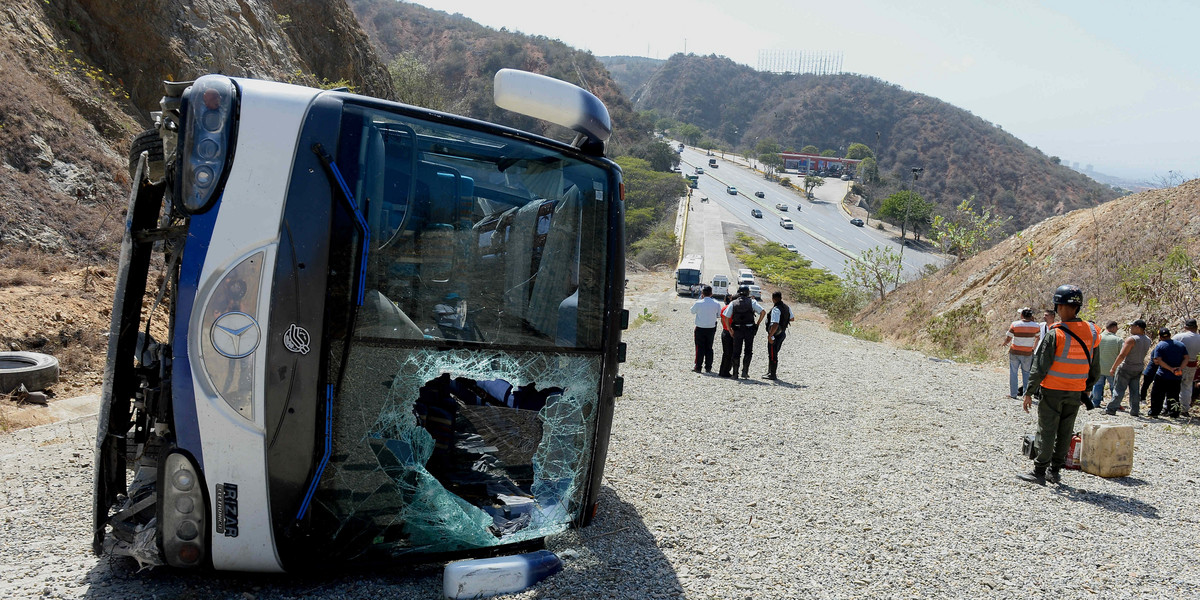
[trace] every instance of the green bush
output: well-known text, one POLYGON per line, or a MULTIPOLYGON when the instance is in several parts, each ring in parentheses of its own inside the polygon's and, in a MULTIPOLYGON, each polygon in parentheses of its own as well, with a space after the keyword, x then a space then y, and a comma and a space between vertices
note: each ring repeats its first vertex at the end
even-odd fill
POLYGON ((982 307, 979 299, 975 299, 970 302, 931 318, 926 325, 925 329, 941 356, 955 357, 978 362, 987 359, 987 350, 979 340, 986 339, 987 325, 982 315, 982 307))
POLYGON ((831 328, 834 332, 852 336, 856 338, 874 342, 878 342, 882 340, 882 334, 877 328, 863 328, 856 325, 850 320, 837 320, 831 328))
POLYGON ((827 311, 831 309, 845 311, 846 302, 854 303, 853 297, 847 297, 848 289, 840 278, 826 270, 812 267, 811 261, 799 256, 774 242, 759 243, 744 233, 738 233, 733 248, 735 255, 749 268, 768 281, 787 290, 789 297, 797 301, 811 304, 827 311))
POLYGON ((674 265, 678 257, 678 242, 670 227, 663 225, 654 230, 647 236, 631 245, 631 254, 635 261, 645 266, 650 267, 661 264, 674 265))

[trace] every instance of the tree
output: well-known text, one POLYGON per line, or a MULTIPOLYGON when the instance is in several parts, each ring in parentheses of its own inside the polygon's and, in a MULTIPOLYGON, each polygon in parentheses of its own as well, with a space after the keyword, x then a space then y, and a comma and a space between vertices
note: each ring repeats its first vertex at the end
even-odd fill
POLYGON ((875 183, 879 181, 879 174, 878 167, 875 157, 869 156, 862 160, 857 167, 858 171, 858 178, 865 183, 875 183))
POLYGON ((687 143, 690 145, 694 145, 700 140, 703 135, 702 131, 698 126, 688 123, 684 123, 675 128, 675 133, 687 143))
POLYGON ((916 193, 908 190, 904 190, 893 194, 884 199, 877 213, 876 217, 894 224, 900 225, 902 230, 901 237, 904 238, 911 224, 928 223, 932 212, 933 204, 924 200, 916 193))
POLYGON ((960 260, 974 255, 989 245, 991 241, 1002 234, 1011 217, 1001 218, 997 216, 993 217, 989 208, 985 208, 982 213, 976 213, 972 207, 976 197, 972 196, 958 204, 954 215, 948 219, 939 215, 934 217, 932 225, 932 238, 945 251, 954 255, 960 260))
POLYGON ((670 145, 661 140, 651 140, 634 146, 628 154, 645 160, 654 171, 669 172, 680 163, 679 154, 671 149, 670 145))
POLYGON ((413 55, 401 54, 387 66, 398 99, 402 102, 435 110, 447 111, 445 90, 440 74, 435 72, 425 63, 413 55))
POLYGON ((778 154, 781 150, 779 145, 773 138, 764 138, 757 143, 754 150, 756 155, 771 154, 778 154))
POLYGON ((819 148, 814 145, 806 145, 800 151, 802 154, 815 155, 819 153, 819 148))
POLYGON ((767 173, 770 174, 775 172, 783 166, 783 160, 778 153, 765 153, 759 155, 758 159, 767 169, 767 173))
POLYGON ((816 175, 806 175, 803 182, 806 195, 811 194, 815 188, 822 186, 824 183, 824 179, 816 175))
POLYGON ((835 157, 837 153, 832 149, 828 149, 821 151, 820 156, 825 157, 835 157))
POLYGON ((852 259, 845 261, 844 277, 852 285, 875 292, 879 295, 880 300, 884 299, 889 289, 893 287, 900 282, 900 256, 889 247, 876 246, 861 253, 857 260, 852 259))
POLYGON ((851 144, 847 150, 845 158, 850 159, 862 160, 870 157, 873 159, 874 155, 872 150, 864 144, 855 142, 851 144))
POLYGON ((626 242, 631 245, 659 228, 663 222, 672 219, 680 197, 687 193, 686 181, 677 174, 659 172, 651 169, 649 161, 631 156, 621 156, 616 159, 617 164, 622 168, 625 191, 626 215, 626 242))

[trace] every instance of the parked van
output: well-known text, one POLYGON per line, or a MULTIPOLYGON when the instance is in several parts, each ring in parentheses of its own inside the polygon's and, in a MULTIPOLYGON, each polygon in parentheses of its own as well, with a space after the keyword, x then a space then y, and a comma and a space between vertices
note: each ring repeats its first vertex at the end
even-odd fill
POLYGON ((724 296, 729 293, 729 280, 727 276, 723 274, 718 274, 713 277, 711 284, 714 298, 723 299, 724 296))

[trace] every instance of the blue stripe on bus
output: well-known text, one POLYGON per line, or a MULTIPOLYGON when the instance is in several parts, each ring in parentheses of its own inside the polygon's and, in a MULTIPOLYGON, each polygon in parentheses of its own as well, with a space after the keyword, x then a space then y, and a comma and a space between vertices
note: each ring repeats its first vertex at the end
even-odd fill
POLYGON ((357 305, 361 306, 363 302, 365 293, 365 277, 369 247, 370 233, 368 225, 358 208, 355 199, 335 162, 330 159, 330 168, 343 192, 343 196, 349 204, 350 211, 356 219, 363 237, 360 264, 359 282, 357 296, 357 305))
POLYGON ((326 466, 331 455, 331 433, 332 411, 333 395, 334 385, 328 384, 327 389, 325 424, 325 441, 323 455, 299 510, 296 516, 297 521, 301 520, 307 511, 308 507, 323 474, 323 471, 326 466))
POLYGON ((174 427, 178 447, 186 450, 193 455, 201 471, 204 466, 191 364, 188 349, 190 339, 189 329, 201 274, 214 229, 222 200, 219 196, 211 209, 201 214, 191 216, 180 265, 179 282, 177 292, 175 326, 172 342, 173 353, 172 384, 174 427))

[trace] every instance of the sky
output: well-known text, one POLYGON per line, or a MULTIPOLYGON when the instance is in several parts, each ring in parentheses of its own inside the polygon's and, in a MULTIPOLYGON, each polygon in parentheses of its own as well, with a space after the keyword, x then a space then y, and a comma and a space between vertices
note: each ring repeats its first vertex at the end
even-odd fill
POLYGON ((417 4, 465 16, 483 25, 553 38, 598 56, 627 55, 666 59, 676 53, 715 54, 755 68, 760 50, 783 50, 841 52, 843 72, 868 75, 949 102, 999 126, 1049 155, 1135 182, 1154 182, 1177 173, 1188 179, 1200 176, 1200 47, 1195 30, 1200 21, 1200 1, 1149 0, 1138 2, 1103 0, 1026 1, 988 0, 858 0, 853 2, 686 0, 607 0, 600 2, 528 0, 417 0, 417 4))

